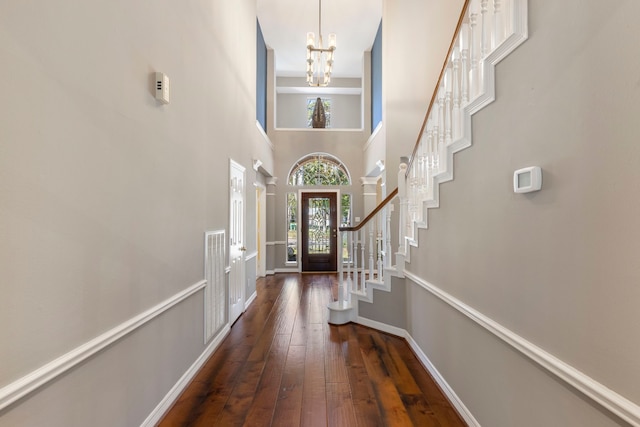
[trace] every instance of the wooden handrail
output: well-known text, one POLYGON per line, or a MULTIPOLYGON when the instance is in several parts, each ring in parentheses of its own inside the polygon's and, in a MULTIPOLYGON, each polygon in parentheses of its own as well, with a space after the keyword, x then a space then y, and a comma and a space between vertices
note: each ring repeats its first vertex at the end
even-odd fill
POLYGON ((385 206, 396 196, 398 192, 398 188, 396 187, 372 212, 365 217, 365 219, 356 226, 350 227, 339 227, 339 231, 358 231, 369 221, 385 206))
POLYGON ((412 164, 416 154, 433 106, 438 95, 438 90, 440 86, 453 50, 468 8, 469 4, 471 0, 465 0, 453 37, 443 63, 440 74, 438 79, 431 99, 424 119, 411 155, 408 161, 407 170, 404 177, 409 177, 412 164))

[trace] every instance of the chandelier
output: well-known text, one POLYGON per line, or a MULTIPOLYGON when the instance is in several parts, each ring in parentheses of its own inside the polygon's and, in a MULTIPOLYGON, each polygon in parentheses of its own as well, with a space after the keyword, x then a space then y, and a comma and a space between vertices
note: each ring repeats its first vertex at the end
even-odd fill
POLYGON ((323 45, 323 39, 321 29, 321 0, 319 0, 319 11, 318 16, 319 20, 318 31, 318 43, 317 48, 315 42, 315 36, 313 32, 307 33, 307 82, 309 86, 324 87, 329 84, 333 66, 334 56, 334 52, 336 48, 336 34, 329 34, 328 45, 325 49, 323 45))

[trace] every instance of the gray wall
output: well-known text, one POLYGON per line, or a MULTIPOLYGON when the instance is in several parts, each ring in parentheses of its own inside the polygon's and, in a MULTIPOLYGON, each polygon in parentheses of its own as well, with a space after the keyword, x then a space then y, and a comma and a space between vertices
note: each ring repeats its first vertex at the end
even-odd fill
MULTIPOLYGON (((228 157, 235 159, 251 172, 251 157, 264 143, 255 126, 255 2, 247 0, 232 3, 197 1, 186 4, 163 1, 151 7, 144 1, 86 3, 63 0, 55 2, 5 2, 0 5, 0 87, 4 100, 0 105, 0 277, 3 295, 0 301, 0 388, 14 381, 203 279, 203 232, 228 227, 228 157), (152 72, 165 71, 171 79, 171 104, 163 106, 154 101, 152 72)), ((44 388, 0 413, 0 425, 96 426, 139 425, 203 350, 203 296, 201 291, 44 388)), ((255 250, 254 219, 247 229, 249 251, 255 250)), ((254 211, 255 195, 247 192, 247 212, 254 211)))
POLYGON ((276 128, 302 129, 307 128, 307 98, 331 98, 331 129, 363 129, 363 111, 362 80, 358 78, 332 78, 330 86, 323 88, 309 88, 304 78, 278 77, 276 83, 278 88, 275 101, 276 128), (359 90, 360 94, 347 94, 339 92, 345 88, 359 90))
POLYGON ((397 187, 397 175, 400 157, 410 155, 417 140, 432 95, 436 86, 441 69, 464 2, 460 0, 436 1, 413 0, 383 1, 382 31, 383 35, 382 51, 383 118, 386 136, 386 165, 385 173, 388 192, 397 187))
MULTIPOLYGON (((639 111, 640 99, 640 58, 637 52, 639 3, 631 0, 600 2, 529 0, 529 40, 497 66, 497 101, 473 117, 473 147, 455 155, 455 180, 440 187, 440 209, 429 210, 429 229, 419 232, 420 249, 411 251, 410 271, 628 399, 640 403, 640 342, 638 338, 640 287, 638 259, 640 252, 640 200, 638 193, 640 178, 639 111), (512 172, 531 164, 543 167, 542 191, 525 195, 512 193, 512 172)), ((409 332, 482 425, 495 427, 526 426, 600 426, 625 424, 535 365, 417 285, 408 281, 407 296, 409 332)))
POLYGON ((288 94, 282 93, 277 95, 277 120, 276 124, 278 128, 307 128, 307 100, 311 98, 315 99, 318 95, 322 98, 329 98, 331 101, 331 117, 330 128, 337 129, 360 129, 362 126, 362 101, 360 95, 322 94, 313 95, 309 94, 288 94))
MULTIPOLYGON (((267 185, 267 243, 267 270, 272 271, 280 269, 297 269, 298 265, 286 264, 286 245, 278 243, 286 241, 287 235, 286 212, 286 193, 297 192, 300 187, 288 186, 287 181, 288 174, 296 161, 311 153, 322 152, 335 156, 346 165, 352 180, 352 186, 340 186, 341 193, 352 193, 353 215, 363 217, 363 199, 360 179, 364 174, 363 146, 370 134, 369 126, 365 124, 363 129, 359 124, 358 129, 307 129, 301 130, 276 128, 276 105, 269 102, 267 110, 267 133, 274 147, 274 170, 272 175, 276 178, 277 185, 267 185)), ((275 56, 274 51, 268 50, 268 96, 272 99, 276 98, 277 86, 291 87, 300 86, 304 79, 296 78, 276 78, 274 70, 275 56)), ((347 87, 354 87, 361 84, 360 79, 332 79, 332 86, 347 87)), ((363 99, 369 99, 370 94, 369 84, 363 88, 363 99)), ((369 72, 365 70, 363 79, 365 83, 370 81, 369 72)), ((337 189, 339 187, 308 187, 337 189)), ((365 111, 365 118, 370 116, 365 111)))
MULTIPOLYGON (((385 183, 384 196, 396 188, 400 156, 410 156, 416 142, 433 93, 464 2, 460 0, 446 1, 405 0, 401 2, 384 1, 382 23, 383 41, 382 45, 383 125, 364 154, 365 168, 372 168, 377 160, 385 160, 385 169, 381 175, 385 183), (418 41, 428 41, 417 45, 418 41)), ((404 308, 392 310, 401 295, 394 287, 389 296, 377 291, 374 296, 374 305, 359 301, 359 314, 364 317, 379 320, 394 326, 403 327, 406 323, 404 308)), ((393 215, 391 226, 397 229, 397 217, 393 215)))
MULTIPOLYGON (((359 180, 363 173, 362 146, 366 138, 363 131, 346 131, 322 129, 297 131, 273 131, 271 137, 276 147, 275 151, 276 175, 279 179, 274 196, 266 202, 273 200, 275 204, 273 212, 273 234, 268 233, 269 239, 278 242, 286 240, 286 192, 297 192, 300 187, 287 185, 287 177, 290 170, 296 162, 309 153, 318 152, 324 152, 335 156, 345 164, 351 176, 352 185, 336 187, 307 187, 316 189, 321 188, 335 189, 339 188, 342 193, 352 193, 353 215, 363 217, 363 205, 362 186, 359 180)), ((277 245, 273 250, 272 264, 268 265, 267 269, 271 270, 285 267, 286 254, 284 245, 277 245)))

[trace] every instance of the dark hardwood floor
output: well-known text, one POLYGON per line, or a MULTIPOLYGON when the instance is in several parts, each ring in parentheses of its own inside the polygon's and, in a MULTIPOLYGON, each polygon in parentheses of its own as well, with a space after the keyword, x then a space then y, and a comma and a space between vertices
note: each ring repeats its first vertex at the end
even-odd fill
POLYGON ((327 324, 327 304, 336 296, 337 278, 335 274, 278 274, 257 281, 258 297, 232 327, 229 334, 161 422, 160 426, 415 426, 461 426, 465 425, 410 349, 405 340, 354 324, 336 326, 327 324))

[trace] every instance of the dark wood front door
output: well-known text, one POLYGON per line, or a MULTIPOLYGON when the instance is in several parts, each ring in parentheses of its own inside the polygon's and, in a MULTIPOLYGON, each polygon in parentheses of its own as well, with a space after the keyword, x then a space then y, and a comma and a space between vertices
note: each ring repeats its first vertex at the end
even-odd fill
POLYGON ((301 214, 302 238, 302 271, 336 271, 337 267, 337 194, 333 192, 320 193, 315 191, 308 193, 302 193, 301 214))

